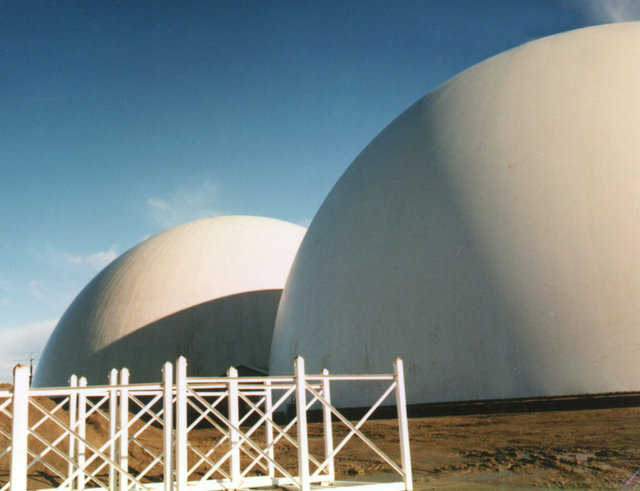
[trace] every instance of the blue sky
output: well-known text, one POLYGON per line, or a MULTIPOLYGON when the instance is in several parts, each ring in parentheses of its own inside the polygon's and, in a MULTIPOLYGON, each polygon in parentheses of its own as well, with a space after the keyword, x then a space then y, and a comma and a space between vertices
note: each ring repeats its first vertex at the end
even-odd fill
POLYGON ((52 328, 77 293, 108 262, 147 237, 175 225, 200 217, 224 214, 263 215, 307 225, 335 182, 353 159, 380 130, 417 99, 462 70, 490 56, 536 38, 592 24, 640 19, 640 4, 634 0, 424 1, 224 2, 55 2, 4 2, 0 11, 0 264, 0 380, 8 379, 12 365, 40 352, 52 328))

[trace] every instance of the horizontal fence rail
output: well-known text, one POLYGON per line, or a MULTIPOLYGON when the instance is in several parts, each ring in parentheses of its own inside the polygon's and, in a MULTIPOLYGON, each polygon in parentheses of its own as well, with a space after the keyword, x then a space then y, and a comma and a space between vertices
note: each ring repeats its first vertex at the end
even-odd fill
POLYGON ((72 376, 67 387, 29 388, 29 367, 15 366, 13 388, 0 391, 0 465, 9 465, 8 479, 0 480, 0 490, 53 489, 161 490, 170 491, 233 489, 274 486, 285 486, 307 491, 319 484, 337 489, 357 487, 357 483, 336 480, 336 458, 349 441, 357 441, 397 474, 399 480, 382 484, 362 483, 366 489, 413 490, 402 359, 395 359, 393 374, 333 375, 326 368, 319 374, 306 374, 304 358, 295 358, 293 376, 239 377, 236 368, 230 367, 226 377, 187 377, 187 360, 181 356, 174 367, 169 361, 162 368, 162 383, 131 384, 128 369, 111 370, 108 385, 88 385, 85 378, 72 376), (357 422, 350 421, 331 403, 331 386, 337 383, 380 383, 386 386, 378 398, 357 422), (397 410, 400 462, 391 458, 363 432, 362 427, 372 415, 394 393, 397 410), (322 449, 310 445, 308 415, 315 408, 321 409, 322 449), (335 444, 334 423, 344 425, 346 433, 335 444))

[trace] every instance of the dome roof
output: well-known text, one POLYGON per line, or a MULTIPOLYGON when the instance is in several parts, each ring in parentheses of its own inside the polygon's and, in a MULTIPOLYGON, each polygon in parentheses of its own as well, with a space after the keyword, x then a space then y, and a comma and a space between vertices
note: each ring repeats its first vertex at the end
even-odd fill
MULTIPOLYGON (((406 358, 408 400, 412 403, 637 390, 640 386, 637 348, 640 344, 640 105, 640 23, 622 23, 582 29, 534 41, 501 54, 472 67, 415 103, 379 134, 352 163, 325 200, 311 224, 295 260, 278 311, 270 361, 271 373, 287 373, 292 355, 301 353, 310 369, 355 372, 389 371, 394 356, 406 358)), ((336 393, 341 405, 358 405, 366 403, 367 394, 336 393)))
POLYGON ((131 370, 133 380, 159 380, 162 363, 183 354, 188 357, 191 373, 220 374, 232 363, 267 369, 271 335, 277 304, 291 264, 305 231, 303 227, 273 219, 244 216, 228 216, 199 220, 173 228, 143 242, 125 253, 100 272, 79 294, 62 317, 48 342, 38 365, 34 382, 38 386, 63 385, 72 373, 86 376, 92 383, 103 383, 110 369, 125 365, 131 370), (259 343, 247 343, 247 335, 259 343))

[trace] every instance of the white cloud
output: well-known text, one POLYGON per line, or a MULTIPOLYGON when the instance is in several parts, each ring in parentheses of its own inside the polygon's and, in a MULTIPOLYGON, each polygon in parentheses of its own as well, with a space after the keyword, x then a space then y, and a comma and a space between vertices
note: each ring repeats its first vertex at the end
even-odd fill
MULTIPOLYGON (((21 293, 21 297, 14 296, 12 303, 22 308, 30 308, 32 312, 53 312, 55 316, 59 312, 63 311, 77 293, 79 289, 77 283, 71 283, 64 281, 59 281, 55 278, 48 276, 46 281, 33 279, 27 282, 21 293)), ((0 314, 0 322, 5 321, 0 314)), ((52 315, 50 314, 41 314, 44 315, 52 315)))
POLYGON ((37 261, 49 266, 57 267, 64 263, 63 257, 53 246, 50 242, 46 241, 42 244, 38 244, 38 248, 30 247, 29 252, 37 261))
POLYGON ((151 208, 164 211, 169 209, 171 208, 169 204, 165 200, 161 199, 154 198, 150 198, 148 199, 147 200, 147 205, 151 208))
POLYGON ((640 1, 636 0, 572 0, 572 4, 578 8, 584 10, 585 14, 594 22, 599 23, 619 22, 636 20, 640 19, 640 1))
POLYGON ((117 244, 112 245, 108 250, 93 253, 85 255, 77 255, 63 252, 58 248, 49 243, 45 243, 43 247, 39 249, 30 248, 29 252, 34 258, 48 266, 58 269, 62 267, 65 268, 70 264, 90 265, 96 271, 101 269, 118 257, 119 253, 117 244))
POLYGON ((37 360, 58 320, 45 320, 24 325, 7 327, 0 329, 0 382, 10 382, 12 379, 12 369, 17 363, 28 364, 31 355, 37 360))
POLYGON ((164 228, 169 228, 192 220, 219 215, 221 214, 214 203, 217 193, 217 186, 210 180, 206 179, 196 185, 189 188, 181 188, 165 197, 150 197, 146 199, 146 206, 154 222, 164 228))
POLYGON ((44 300, 45 296, 42 291, 42 282, 40 281, 34 280, 30 280, 28 284, 29 291, 33 297, 34 297, 39 300, 44 300))
POLYGON ((110 263, 118 257, 117 246, 113 245, 108 251, 101 251, 84 256, 66 255, 66 262, 73 264, 85 264, 90 266, 96 271, 100 270, 110 263))

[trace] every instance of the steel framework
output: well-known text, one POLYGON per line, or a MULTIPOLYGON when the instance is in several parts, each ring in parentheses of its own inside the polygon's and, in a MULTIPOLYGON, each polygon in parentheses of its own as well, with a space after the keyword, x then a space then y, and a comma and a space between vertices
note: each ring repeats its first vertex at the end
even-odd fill
POLYGON ((175 365, 164 363, 161 383, 131 385, 127 368, 111 371, 108 386, 88 386, 85 378, 71 377, 69 387, 47 388, 29 388, 29 367, 17 365, 14 370, 14 384, 10 390, 0 391, 0 418, 10 419, 10 431, 0 424, 0 459, 10 459, 10 477, 0 490, 23 491, 29 488, 34 470, 51 484, 51 489, 163 490, 168 491, 240 489, 279 486, 307 491, 317 487, 401 490, 413 490, 402 359, 395 359, 393 374, 344 375, 330 373, 325 369, 319 374, 306 374, 303 357, 294 359, 294 376, 240 377, 234 367, 229 368, 226 377, 187 377, 187 360, 180 356, 175 365), (399 476, 396 482, 374 483, 336 480, 336 456, 354 436, 371 450, 399 476), (360 420, 352 423, 331 402, 331 383, 336 382, 382 382, 387 387, 360 420), (393 460, 362 432, 361 428, 374 411, 394 392, 399 430, 400 464, 393 460), (322 412, 323 451, 321 456, 309 451, 307 412, 319 404, 322 412), (297 455, 297 470, 289 469, 275 456, 278 443, 297 455), (334 445, 333 421, 343 423, 349 431, 338 444, 334 445), (295 415, 283 424, 284 410, 288 403, 295 405, 295 415), (136 468, 128 462, 131 454, 136 456, 136 468), (219 437, 211 439, 212 429, 219 437))

